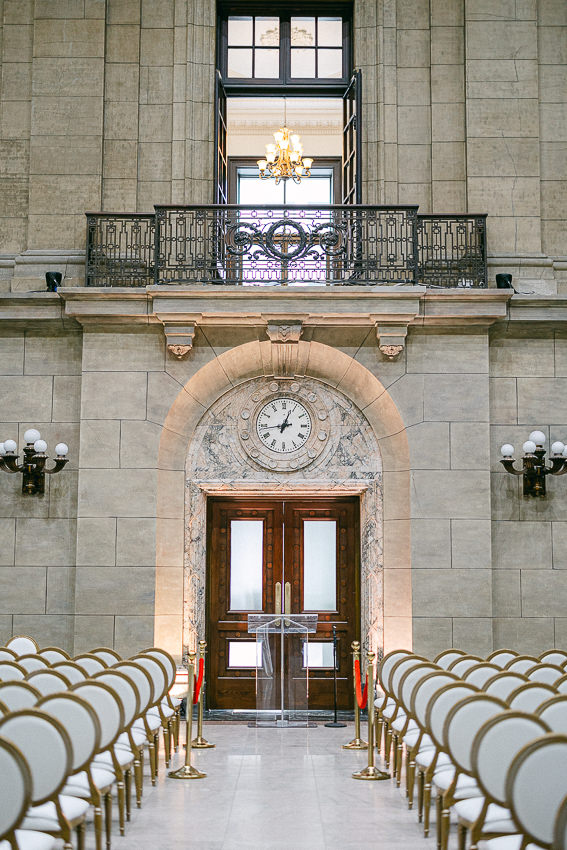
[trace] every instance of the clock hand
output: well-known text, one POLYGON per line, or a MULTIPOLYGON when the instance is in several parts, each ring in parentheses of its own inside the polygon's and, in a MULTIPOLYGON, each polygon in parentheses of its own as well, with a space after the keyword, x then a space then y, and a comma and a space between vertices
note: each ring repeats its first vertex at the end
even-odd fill
POLYGON ((285 428, 290 426, 290 423, 288 423, 289 415, 290 417, 291 410, 289 410, 283 423, 281 424, 280 429, 280 434, 281 432, 282 434, 285 429, 285 428))

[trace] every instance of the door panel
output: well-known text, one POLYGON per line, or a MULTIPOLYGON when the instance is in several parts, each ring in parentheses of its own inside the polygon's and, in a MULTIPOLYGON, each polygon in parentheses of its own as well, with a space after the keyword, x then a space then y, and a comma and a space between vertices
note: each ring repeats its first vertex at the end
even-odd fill
POLYGON ((361 132, 362 102, 362 76, 360 70, 356 70, 343 96, 343 177, 342 186, 343 196, 342 203, 346 205, 362 203, 362 171, 361 162, 362 136, 361 132))
POLYGON ((287 584, 292 614, 316 611, 319 617, 317 633, 309 637, 308 658, 311 708, 331 708, 333 688, 332 653, 332 625, 336 626, 339 639, 337 659, 339 708, 352 708, 350 644, 358 635, 359 614, 358 561, 358 499, 276 500, 210 500, 208 512, 208 640, 210 646, 208 680, 209 705, 215 708, 255 708, 255 641, 247 632, 248 612, 276 613, 284 609, 287 584))

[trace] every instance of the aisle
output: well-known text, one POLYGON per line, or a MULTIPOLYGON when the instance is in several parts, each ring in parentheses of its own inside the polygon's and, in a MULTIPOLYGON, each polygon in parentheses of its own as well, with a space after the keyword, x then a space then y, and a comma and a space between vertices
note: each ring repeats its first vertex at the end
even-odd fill
MULTIPOLYGON (((134 810, 124 839, 115 830, 113 850, 169 850, 173 847, 207 850, 347 850, 374 848, 378 850, 417 850, 434 847, 435 839, 424 840, 414 813, 408 811, 403 794, 389 782, 359 782, 350 778, 351 771, 365 764, 364 754, 344 751, 338 745, 352 737, 352 728, 344 729, 251 729, 241 724, 209 724, 205 734, 217 744, 217 749, 195 753, 195 764, 208 773, 206 779, 182 782, 168 779, 162 762, 158 784, 154 789, 146 783, 142 810, 134 810)), ((181 764, 182 755, 176 754, 174 765, 181 764)), ((89 850, 92 833, 89 829, 89 850)))

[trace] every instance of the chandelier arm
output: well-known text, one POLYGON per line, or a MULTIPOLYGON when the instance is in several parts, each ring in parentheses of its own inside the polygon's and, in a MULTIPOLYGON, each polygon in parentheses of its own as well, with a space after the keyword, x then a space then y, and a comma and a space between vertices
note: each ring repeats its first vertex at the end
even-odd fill
POLYGON ((21 472, 25 465, 18 465, 17 461, 19 456, 20 455, 7 455, 0 457, 0 469, 6 472, 10 473, 14 473, 21 472))
POLYGON ((500 459, 500 461, 506 470, 508 472, 517 476, 523 475, 525 471, 524 469, 517 470, 514 466, 515 459, 500 459))
POLYGON ((552 467, 546 467, 546 473, 554 475, 562 475, 567 474, 567 458, 551 458, 552 467))
POLYGON ((46 467, 42 470, 46 474, 53 474, 57 473, 62 470, 69 460, 69 458, 57 458, 54 462, 53 468, 49 469, 46 467))

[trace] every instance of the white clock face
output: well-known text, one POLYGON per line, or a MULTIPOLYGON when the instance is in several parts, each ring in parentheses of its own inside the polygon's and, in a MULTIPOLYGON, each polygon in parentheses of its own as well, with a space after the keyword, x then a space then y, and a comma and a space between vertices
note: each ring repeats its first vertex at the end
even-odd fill
POLYGON ((312 424, 310 414, 304 405, 293 399, 282 397, 273 399, 263 406, 258 415, 256 422, 256 428, 258 436, 262 443, 271 451, 282 454, 290 453, 303 448, 311 432, 312 424))

